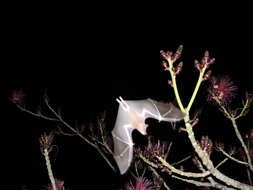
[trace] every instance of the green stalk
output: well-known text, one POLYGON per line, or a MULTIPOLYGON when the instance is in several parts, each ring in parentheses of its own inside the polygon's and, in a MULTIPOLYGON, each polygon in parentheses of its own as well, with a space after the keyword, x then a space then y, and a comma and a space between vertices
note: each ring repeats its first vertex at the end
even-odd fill
POLYGON ((186 109, 186 111, 188 114, 194 101, 196 97, 198 91, 203 80, 203 77, 205 73, 206 67, 204 67, 202 71, 199 73, 199 77, 193 93, 189 103, 186 109))
POLYGON ((172 81, 173 88, 176 99, 179 107, 181 111, 185 113, 185 109, 182 103, 178 90, 176 81, 176 77, 173 70, 172 71, 173 66, 173 62, 172 60, 168 60, 169 65, 169 69, 172 81))

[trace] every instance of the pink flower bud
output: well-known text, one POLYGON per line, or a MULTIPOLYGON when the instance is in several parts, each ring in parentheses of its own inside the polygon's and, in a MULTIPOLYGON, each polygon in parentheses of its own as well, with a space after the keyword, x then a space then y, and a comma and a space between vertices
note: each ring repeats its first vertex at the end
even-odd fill
POLYGON ((25 95, 23 92, 24 91, 18 90, 20 91, 13 91, 11 97, 11 99, 14 103, 19 104, 23 102, 25 95))
POLYGON ((210 77, 212 72, 211 71, 210 69, 205 75, 204 74, 203 80, 208 80, 210 77))
POLYGON ((171 59, 172 53, 173 52, 168 51, 166 52, 162 50, 161 49, 160 53, 162 57, 166 60, 167 60, 171 59))
POLYGON ((204 136, 206 137, 202 137, 200 143, 201 148, 207 152, 209 156, 212 152, 213 146, 213 144, 211 140, 208 136, 204 136))
POLYGON ((168 82, 169 86, 173 87, 173 82, 170 80, 168 80, 168 82))
POLYGON ((164 68, 165 71, 169 70, 169 66, 167 62, 165 61, 163 61, 162 64, 164 68))
POLYGON ((183 62, 180 62, 178 66, 173 69, 174 70, 174 74, 177 75, 181 72, 183 66, 183 62))
POLYGON ((212 64, 215 62, 215 58, 210 58, 209 53, 210 52, 206 51, 203 58, 202 57, 201 63, 203 66, 204 68, 206 65, 207 68, 212 64))
POLYGON ((171 60, 174 62, 178 60, 181 56, 183 48, 183 47, 184 46, 180 45, 176 52, 172 57, 171 60))
POLYGON ((201 72, 203 67, 202 66, 199 62, 200 61, 195 60, 194 63, 195 68, 200 72, 201 72))

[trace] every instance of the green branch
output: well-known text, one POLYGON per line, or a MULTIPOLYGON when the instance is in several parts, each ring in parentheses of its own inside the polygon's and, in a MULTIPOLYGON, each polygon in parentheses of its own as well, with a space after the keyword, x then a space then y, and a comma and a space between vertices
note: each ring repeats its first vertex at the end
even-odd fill
POLYGON ((206 67, 204 67, 202 71, 199 73, 199 77, 196 85, 190 100, 188 105, 186 109, 186 111, 188 114, 190 110, 193 103, 195 99, 201 84, 203 80, 203 77, 205 73, 206 67))
POLYGON ((173 66, 173 62, 172 60, 168 60, 169 65, 169 69, 172 81, 173 88, 176 99, 179 107, 181 111, 185 113, 185 109, 182 103, 178 90, 177 86, 176 77, 174 71, 172 70, 173 66))
POLYGON ((158 168, 158 166, 154 163, 150 161, 144 156, 141 154, 138 156, 146 163, 154 168, 158 168))
POLYGON ((157 157, 157 158, 164 166, 168 168, 173 172, 179 175, 189 177, 200 178, 205 177, 211 174, 209 173, 211 172, 207 171, 201 173, 185 172, 179 169, 177 169, 171 165, 165 160, 162 158, 158 156, 157 157))

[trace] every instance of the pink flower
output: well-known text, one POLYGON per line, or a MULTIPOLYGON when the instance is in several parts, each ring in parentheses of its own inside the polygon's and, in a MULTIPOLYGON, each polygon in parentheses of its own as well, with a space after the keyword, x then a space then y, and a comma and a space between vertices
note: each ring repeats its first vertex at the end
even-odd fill
POLYGON ((237 88, 233 83, 233 82, 230 78, 226 76, 227 77, 216 78, 218 77, 212 77, 210 80, 211 84, 208 90, 209 94, 208 100, 218 100, 220 103, 225 104, 229 103, 237 90, 237 88))
POLYGON ((153 140, 149 140, 148 145, 144 147, 136 147, 134 150, 134 152, 136 156, 136 158, 138 158, 140 154, 141 154, 149 160, 155 160, 153 159, 157 156, 159 156, 165 159, 167 158, 168 154, 167 150, 168 150, 169 145, 170 144, 165 141, 161 141, 155 142, 153 140))
POLYGON ((209 155, 212 153, 213 149, 213 144, 211 140, 208 136, 202 136, 202 137, 199 143, 203 151, 204 149, 208 154, 209 155))
POLYGON ((215 58, 210 58, 209 53, 207 50, 204 55, 204 58, 203 56, 200 63, 198 60, 196 60, 194 61, 195 67, 197 70, 201 72, 204 67, 208 68, 209 66, 215 62, 215 58))
MULTIPOLYGON (((63 190, 64 185, 64 181, 60 180, 56 180, 56 189, 59 190, 63 190)), ((50 184, 46 186, 43 190, 53 190, 53 188, 51 184, 50 184)))
POLYGON ((19 90, 19 91, 16 90, 12 92, 11 99, 13 102, 17 104, 22 103, 25 96, 26 95, 22 92, 24 91, 19 90))
POLYGON ((139 178, 136 179, 136 182, 134 186, 131 183, 126 186, 125 189, 126 190, 154 190, 154 186, 153 186, 152 182, 147 179, 139 177, 139 178))
MULTIPOLYGON (((183 48, 183 47, 184 46, 180 45, 175 53, 169 51, 165 51, 161 50, 160 53, 163 58, 167 61, 170 60, 174 62, 178 60, 181 56, 183 48)), ((166 69, 167 67, 167 66, 166 62, 163 62, 163 65, 166 69)))

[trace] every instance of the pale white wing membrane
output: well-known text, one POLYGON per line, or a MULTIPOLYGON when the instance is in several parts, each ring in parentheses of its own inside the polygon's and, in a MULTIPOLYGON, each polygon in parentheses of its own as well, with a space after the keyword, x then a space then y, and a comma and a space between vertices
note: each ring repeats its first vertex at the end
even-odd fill
POLYGON ((119 107, 115 125, 112 131, 113 138, 114 142, 114 157, 119 168, 121 174, 124 174, 128 169, 130 167, 133 155, 133 148, 132 131, 136 129, 145 136, 146 133, 146 128, 147 126, 144 121, 148 118, 152 118, 156 119, 160 121, 167 121, 174 122, 183 119, 184 115, 180 110, 170 103, 162 103, 151 99, 126 101, 120 97, 116 100, 120 105, 119 107))

